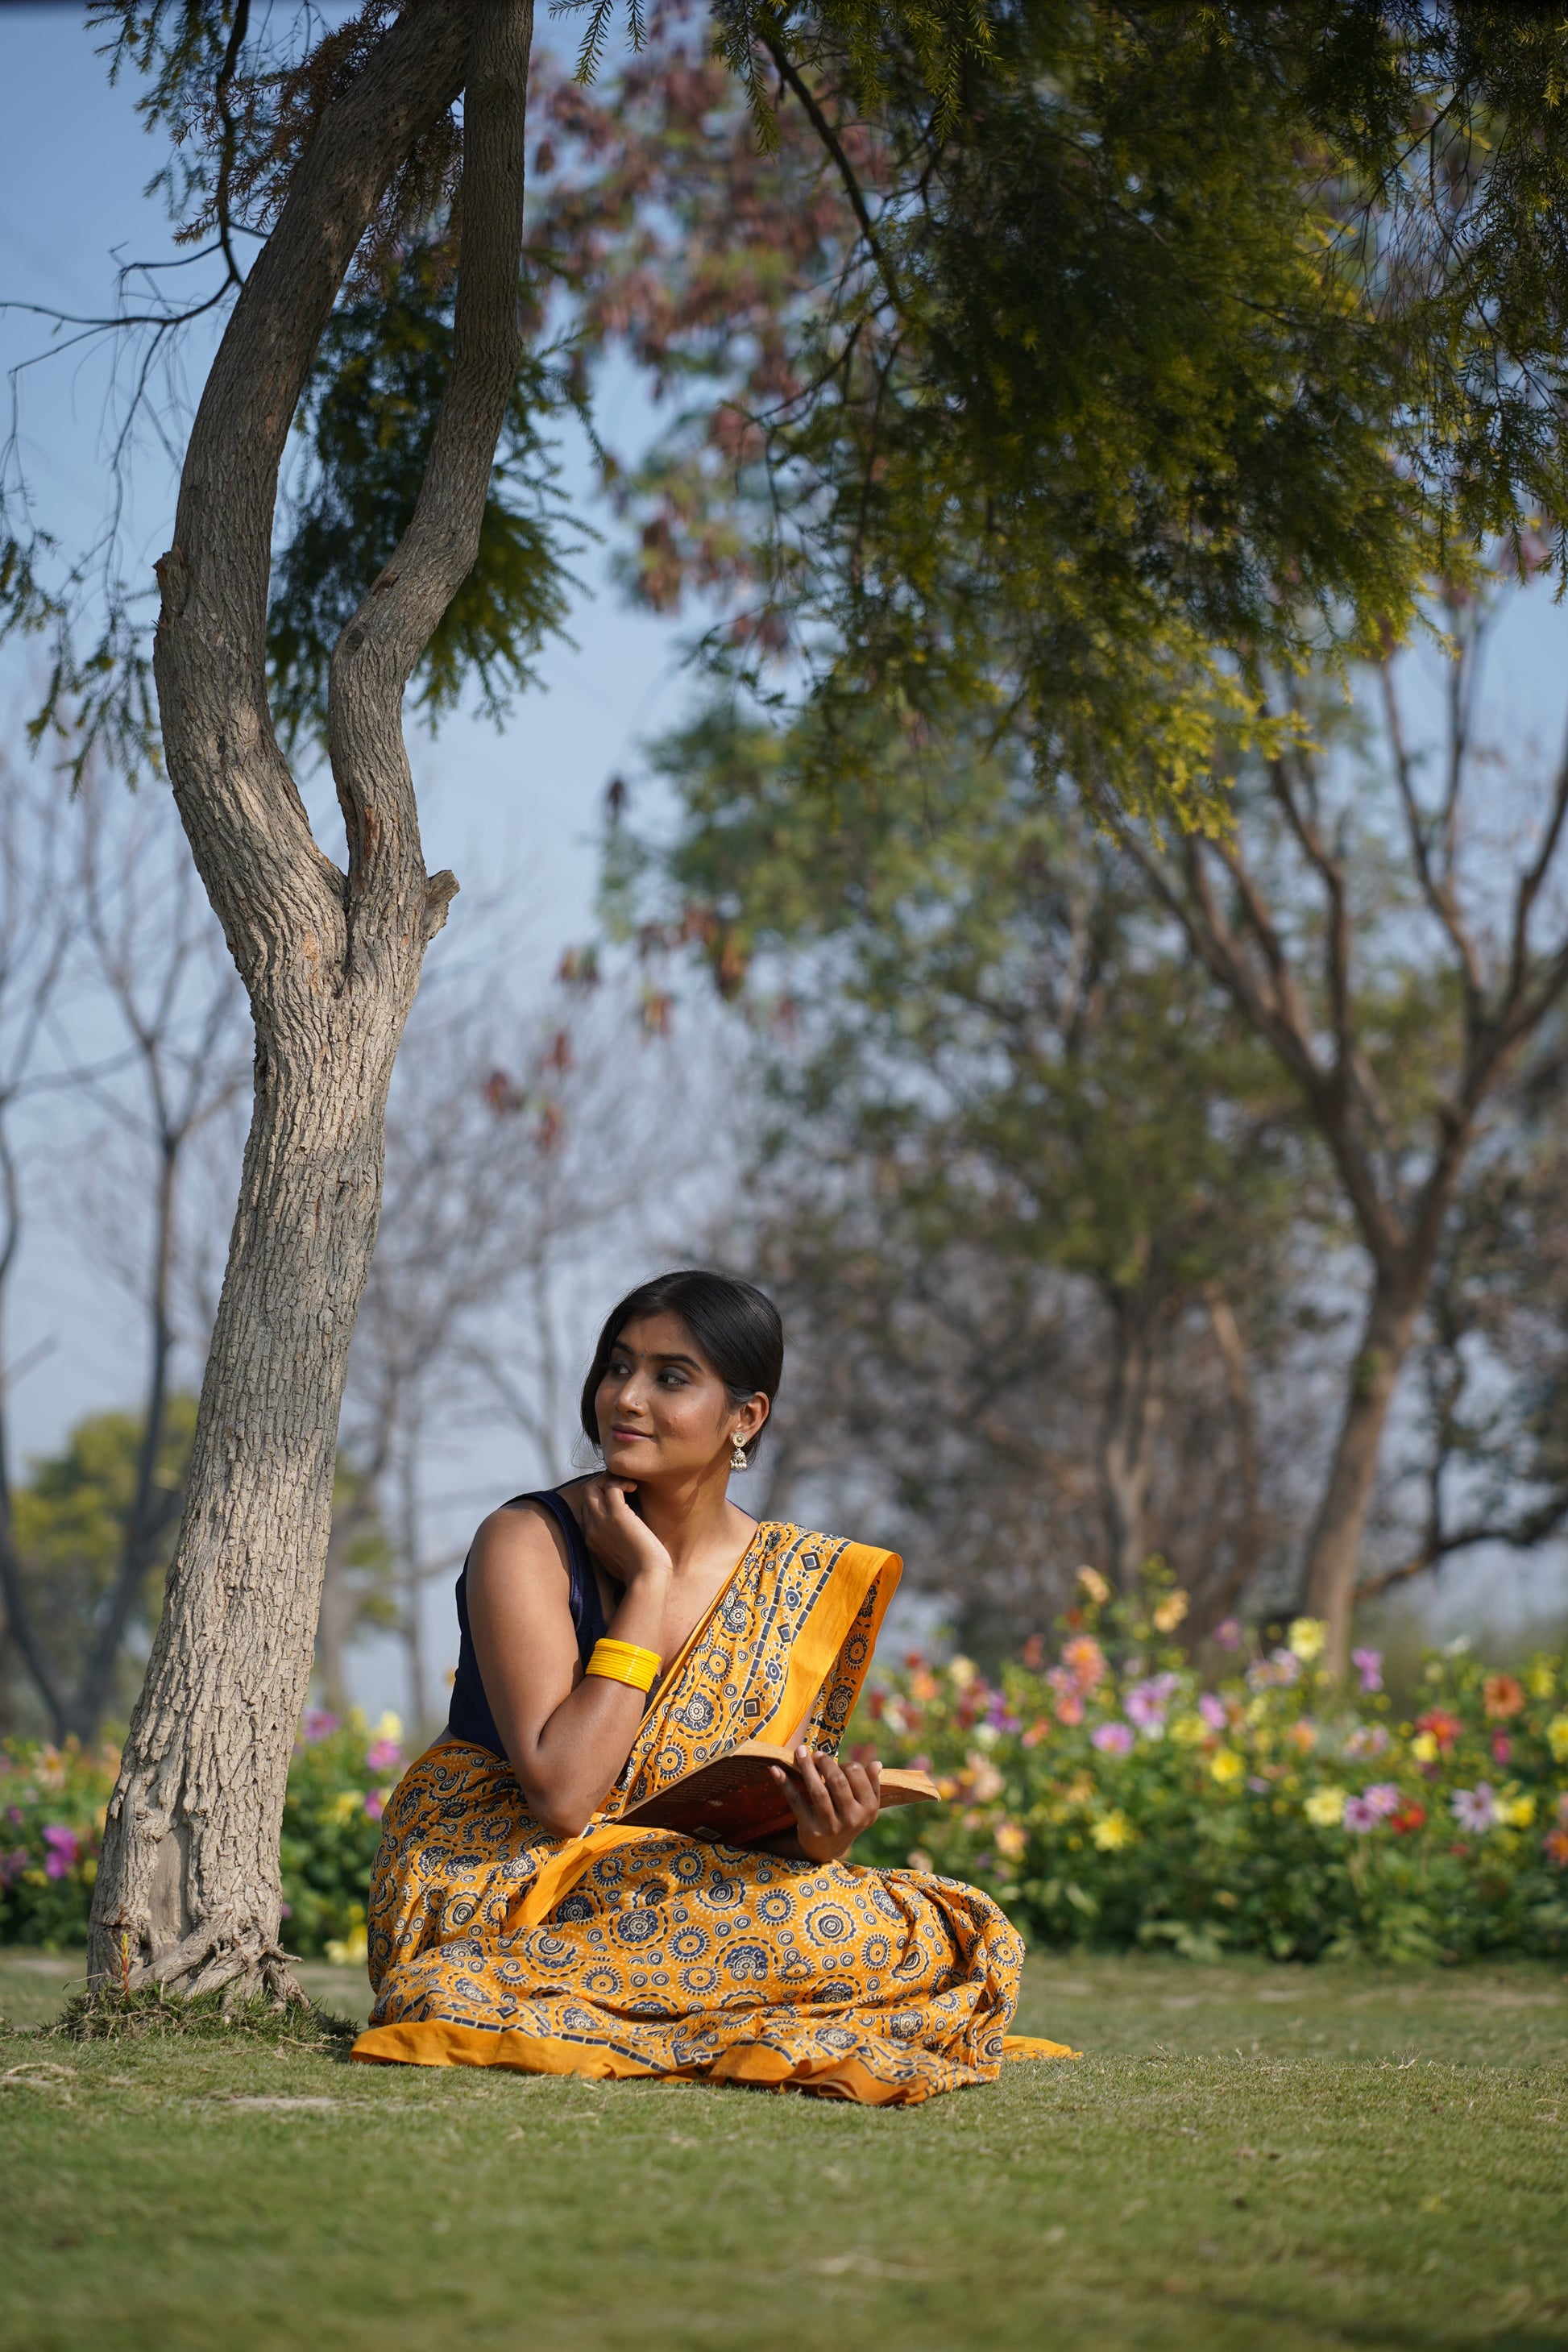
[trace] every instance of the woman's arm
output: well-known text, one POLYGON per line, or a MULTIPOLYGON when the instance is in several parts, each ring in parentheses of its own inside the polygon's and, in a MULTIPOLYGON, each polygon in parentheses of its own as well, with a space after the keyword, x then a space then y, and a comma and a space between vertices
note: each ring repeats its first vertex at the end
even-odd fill
MULTIPOLYGON (((572 1617, 564 1538, 542 1508, 499 1510, 483 1522, 469 1557, 468 1596, 470 1628, 486 1696, 530 1810, 544 1827, 563 1837, 580 1833, 621 1773, 642 1719, 646 1695, 634 1687, 583 1671, 572 1617)), ((671 1571, 668 1551, 628 1507, 624 1489, 608 1480, 596 1514, 613 1533, 614 1568, 626 1588, 608 1630, 615 1639, 658 1651, 671 1571)))

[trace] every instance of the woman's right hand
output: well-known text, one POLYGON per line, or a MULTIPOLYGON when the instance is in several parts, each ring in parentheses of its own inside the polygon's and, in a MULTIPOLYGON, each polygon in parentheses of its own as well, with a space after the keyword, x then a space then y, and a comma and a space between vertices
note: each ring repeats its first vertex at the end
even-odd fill
POLYGON ((602 1473, 589 1479, 582 1489, 582 1529, 588 1547, 610 1574, 629 1590, 642 1580, 668 1578, 674 1572, 669 1552, 631 1507, 629 1497, 636 1492, 636 1483, 602 1473))

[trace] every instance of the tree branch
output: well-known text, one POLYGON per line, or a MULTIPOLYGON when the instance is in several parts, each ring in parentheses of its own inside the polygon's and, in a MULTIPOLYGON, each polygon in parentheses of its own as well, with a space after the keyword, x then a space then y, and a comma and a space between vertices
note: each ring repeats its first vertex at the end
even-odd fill
POLYGON ((449 109, 462 86, 472 10, 463 0, 424 0, 399 18, 342 95, 328 110, 298 170, 277 226, 252 268, 229 320, 199 404, 183 470, 173 546, 157 568, 163 600, 154 656, 169 772, 195 859, 240 969, 251 989, 306 962, 310 987, 338 962, 343 944, 342 881, 312 840, 305 809, 274 738, 266 691, 266 621, 278 472, 291 422, 340 286, 382 194, 418 138, 449 109))
POLYGON ((533 17, 532 0, 476 0, 466 80, 460 251, 452 365, 414 514, 386 567, 343 632, 331 659, 329 689, 328 747, 349 838, 351 916, 369 892, 417 887, 425 895, 420 915, 426 939, 439 927, 457 882, 445 874, 426 884, 401 716, 404 691, 418 658, 475 560, 498 440, 522 350, 520 299, 526 144, 526 90, 533 17), (406 871, 396 876, 386 868, 400 849, 406 871))

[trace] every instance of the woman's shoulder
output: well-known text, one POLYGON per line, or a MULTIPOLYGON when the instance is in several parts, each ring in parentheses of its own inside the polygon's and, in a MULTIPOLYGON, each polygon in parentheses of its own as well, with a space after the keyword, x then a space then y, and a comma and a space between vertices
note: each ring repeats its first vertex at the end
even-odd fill
MULTIPOLYGON (((566 1534, 557 1509, 552 1508, 544 1489, 516 1495, 491 1510, 480 1523, 475 1535, 469 1557, 498 1554, 517 1558, 553 1556, 564 1564, 569 1555, 566 1534)), ((575 1519, 577 1516, 566 1496, 560 1489, 550 1491, 575 1519)))

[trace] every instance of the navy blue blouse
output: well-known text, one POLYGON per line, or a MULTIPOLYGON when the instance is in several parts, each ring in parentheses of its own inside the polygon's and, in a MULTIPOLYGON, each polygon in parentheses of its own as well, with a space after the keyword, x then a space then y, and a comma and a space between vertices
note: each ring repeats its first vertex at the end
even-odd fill
MULTIPOLYGON (((570 1589, 569 1603, 582 1661, 585 1668, 595 1643, 606 1634, 607 1626, 596 1577, 580 1528, 562 1493, 551 1489, 513 1497, 504 1508, 533 1501, 547 1509, 559 1524, 566 1544, 570 1589)), ((507 1754, 485 1692, 470 1633, 466 1587, 468 1562, 466 1558, 455 1589, 459 1634, 459 1657, 452 1688, 447 1731, 452 1737, 478 1745, 503 1757, 507 1754)))

